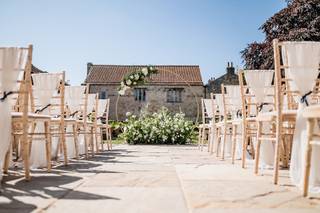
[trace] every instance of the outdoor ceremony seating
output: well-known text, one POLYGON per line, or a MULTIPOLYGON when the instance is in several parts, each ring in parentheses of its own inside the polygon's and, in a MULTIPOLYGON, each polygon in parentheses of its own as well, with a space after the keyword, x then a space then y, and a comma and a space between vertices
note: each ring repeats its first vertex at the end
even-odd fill
MULTIPOLYGON (((243 167, 245 167, 245 159, 247 140, 249 139, 250 143, 254 146, 255 153, 251 153, 255 160, 255 173, 258 173, 258 168, 260 156, 260 149, 263 138, 262 136, 270 136, 273 125, 269 126, 265 124, 266 120, 260 119, 260 115, 264 113, 268 113, 274 109, 274 89, 272 83, 274 75, 274 70, 244 70, 239 72, 239 80, 241 89, 243 106, 243 114, 244 138, 242 146, 243 149, 242 156, 243 167)), ((273 165, 273 143, 270 141, 264 141, 263 145, 263 163, 267 165, 273 165)))
POLYGON ((9 162, 11 158, 11 142, 14 137, 13 135, 15 132, 22 144, 22 156, 24 163, 26 179, 30 179, 29 163, 28 130, 28 124, 30 103, 29 98, 31 86, 31 80, 32 52, 33 48, 31 44, 26 48, 18 48, 14 47, 6 48, 0 48, 0 90, 1 94, 0 111, 2 119, 0 125, 1 137, 2 137, 0 145, 1 146, 0 153, 0 179, 2 179, 2 167, 6 173, 9 166, 9 162), (12 111, 15 111, 15 116, 12 115, 12 111), (16 129, 12 130, 15 125, 16 129))
POLYGON ((239 85, 223 85, 222 83, 221 87, 223 104, 223 121, 221 121, 222 126, 221 131, 223 131, 221 135, 222 137, 222 154, 221 159, 225 159, 226 147, 228 144, 230 154, 232 159, 232 163, 234 163, 237 140, 241 138, 241 100, 240 89, 239 85), (239 132, 240 129, 240 134, 239 132))
POLYGON ((104 150, 103 141, 103 135, 105 134, 107 146, 107 149, 110 150, 112 149, 111 134, 111 129, 108 123, 109 119, 109 113, 110 99, 99 99, 98 101, 98 105, 97 110, 98 108, 97 115, 97 128, 98 134, 97 132, 98 139, 100 142, 101 149, 102 151, 104 150))
POLYGON ((204 142, 207 136, 208 146, 208 151, 210 150, 210 146, 213 146, 213 140, 211 136, 214 126, 214 107, 212 93, 210 99, 201 99, 202 119, 202 124, 199 125, 199 131, 198 146, 201 150, 202 152, 203 148, 204 142))

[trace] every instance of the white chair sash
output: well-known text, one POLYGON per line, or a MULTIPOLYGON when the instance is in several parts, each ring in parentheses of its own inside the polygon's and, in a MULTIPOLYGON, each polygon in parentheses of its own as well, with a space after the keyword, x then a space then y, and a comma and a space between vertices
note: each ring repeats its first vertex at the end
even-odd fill
MULTIPOLYGON (((282 45, 282 54, 284 65, 288 66, 286 72, 293 81, 293 83, 302 96, 313 90, 319 72, 320 56, 320 42, 284 42, 282 45)), ((304 158, 307 139, 306 132, 306 119, 302 117, 302 112, 306 105, 308 97, 305 97, 304 102, 299 103, 298 112, 297 110, 296 126, 294 134, 290 170, 290 175, 294 184, 301 186, 302 184, 302 176, 304 165, 304 158)), ((310 178, 310 188, 315 190, 317 187, 320 193, 320 151, 319 147, 314 147, 312 157, 312 164, 310 178)))
POLYGON ((272 70, 245 70, 244 73, 246 82, 255 97, 255 99, 258 104, 262 104, 271 85, 274 73, 274 71, 272 70))
POLYGON ((211 99, 203 99, 204 108, 208 118, 213 118, 214 114, 213 116, 213 103, 211 99))
POLYGON ((103 116, 103 115, 106 110, 109 99, 99 99, 98 102, 98 109, 97 116, 99 117, 103 116))
MULTIPOLYGON (((11 48, 4 48, 0 49, 0 90, 3 96, 4 94, 17 89, 19 84, 17 81, 23 79, 21 74, 26 65, 27 59, 28 49, 15 48, 11 48)), ((0 101, 0 115, 1 113, 0 132, 1 137, 0 146, 0 181, 2 178, 2 170, 5 157, 7 151, 10 145, 11 137, 11 116, 12 102, 9 96, 0 101)))
POLYGON ((65 89, 65 100, 66 104, 69 108, 71 112, 72 113, 80 109, 81 108, 80 106, 83 102, 84 94, 86 86, 66 86, 65 89))

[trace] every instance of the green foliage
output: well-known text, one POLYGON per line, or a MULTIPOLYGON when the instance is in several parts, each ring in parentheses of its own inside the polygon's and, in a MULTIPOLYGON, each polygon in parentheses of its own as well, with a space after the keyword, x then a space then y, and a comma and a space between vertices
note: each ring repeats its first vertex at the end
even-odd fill
POLYGON ((184 113, 171 114, 166 108, 162 108, 162 109, 155 113, 150 113, 145 111, 138 117, 134 115, 128 114, 127 122, 124 126, 124 130, 120 137, 124 139, 127 143, 132 144, 182 144, 191 143, 194 136, 194 127, 192 122, 185 119, 184 113))
POLYGON ((146 78, 151 76, 151 74, 153 74, 157 73, 157 70, 152 66, 149 66, 142 68, 128 74, 124 76, 124 77, 122 80, 118 91, 120 95, 124 95, 126 90, 135 86, 144 85, 146 82, 146 78))
POLYGON ((241 52, 245 65, 245 69, 273 69, 273 50, 272 41, 277 38, 281 41, 320 41, 320 0, 287 0, 287 7, 270 17, 260 28, 265 34, 265 39, 262 43, 255 42, 251 43, 241 52))

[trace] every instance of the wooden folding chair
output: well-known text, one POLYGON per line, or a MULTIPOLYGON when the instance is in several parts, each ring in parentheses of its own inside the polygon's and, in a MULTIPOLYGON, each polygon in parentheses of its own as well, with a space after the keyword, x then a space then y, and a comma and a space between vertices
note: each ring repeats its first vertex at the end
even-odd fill
POLYGON ((13 111, 17 111, 10 114, 10 110, 8 115, 3 114, 3 120, 2 121, 5 125, 11 122, 12 132, 12 137, 9 136, 8 141, 4 137, 1 143, 8 143, 6 144, 2 144, 2 151, 6 152, 4 160, 4 172, 7 173, 11 154, 10 150, 12 146, 10 145, 14 137, 17 135, 22 144, 22 155, 24 163, 25 173, 25 178, 30 181, 29 154, 28 135, 29 121, 30 99, 31 81, 32 57, 33 46, 29 44, 28 48, 0 48, 2 59, 0 70, 2 73, 1 77, 0 90, 2 94, 1 100, 2 104, 6 104, 9 110, 12 106, 12 102, 16 102, 14 104, 13 111), (7 73, 3 73, 6 71, 17 72, 17 76, 7 73), (10 101, 11 96, 17 94, 13 101, 10 101), (22 71, 23 75, 18 74, 22 71), (15 58, 11 57, 15 54, 15 58), (9 85, 4 85, 9 83, 9 85))
MULTIPOLYGON (((99 99, 98 102, 97 123, 98 121, 97 126, 98 135, 97 133, 100 143, 102 152, 104 150, 103 141, 104 136, 102 135, 105 135, 107 144, 107 149, 110 150, 112 149, 111 133, 111 129, 109 125, 108 124, 108 117, 109 111, 110 99, 99 99)), ((98 148, 98 143, 97 146, 98 148)))
POLYGON ((199 125, 199 141, 200 143, 198 145, 202 152, 205 139, 207 138, 208 150, 209 151, 211 150, 210 146, 213 145, 212 137, 211 134, 213 134, 214 130, 213 131, 214 125, 214 110, 213 97, 211 93, 211 98, 209 99, 201 99, 202 115, 202 124, 199 125))
POLYGON ((225 152, 227 140, 227 136, 231 137, 231 142, 232 144, 231 149, 231 153, 232 163, 234 163, 236 144, 236 140, 240 138, 241 134, 238 133, 238 129, 242 128, 241 127, 241 114, 240 116, 241 108, 241 102, 239 98, 240 94, 240 88, 238 85, 226 85, 222 84, 221 87, 223 102, 224 113, 223 120, 223 124, 221 129, 223 130, 223 135, 222 133, 223 138, 222 145, 222 154, 221 158, 224 159, 225 157, 225 152), (231 91, 237 91, 238 94, 231 94, 231 91))
POLYGON ((307 145, 305 157, 305 164, 303 180, 303 195, 304 197, 308 196, 309 180, 310 174, 311 162, 312 152, 313 146, 320 146, 320 136, 319 132, 315 131, 315 128, 317 124, 319 127, 320 115, 320 105, 315 105, 313 106, 307 107, 304 111, 303 116, 308 119, 307 122, 307 145))

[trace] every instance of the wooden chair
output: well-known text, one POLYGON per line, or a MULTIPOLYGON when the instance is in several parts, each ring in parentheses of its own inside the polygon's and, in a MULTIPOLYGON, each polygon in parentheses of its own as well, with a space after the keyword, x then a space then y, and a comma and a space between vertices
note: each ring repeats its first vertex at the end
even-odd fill
POLYGON ((100 139, 101 150, 103 151, 104 150, 103 141, 103 136, 105 133, 107 145, 107 149, 109 150, 113 149, 112 148, 111 129, 108 123, 110 99, 99 99, 98 102, 97 122, 98 121, 97 127, 98 135, 100 139))
POLYGON ((211 138, 211 133, 213 133, 213 129, 214 121, 213 122, 214 114, 214 110, 213 97, 212 94, 210 99, 201 99, 202 115, 202 124, 199 125, 199 141, 200 143, 198 145, 202 152, 205 139, 207 136, 208 152, 210 149, 210 145, 213 145, 212 136, 211 138))
POLYGON ((302 117, 303 108, 312 103, 309 96, 314 94, 314 90, 317 84, 317 79, 319 75, 320 53, 320 42, 279 42, 276 38, 273 42, 274 49, 276 94, 276 140, 274 170, 274 183, 278 184, 279 163, 281 156, 281 145, 285 141, 284 137, 291 134, 291 139, 293 139, 290 168, 290 176, 294 183, 296 179, 298 183, 302 177, 299 171, 297 177, 293 174, 296 168, 300 167, 300 162, 297 166, 296 161, 303 162, 301 155, 302 150, 301 146, 306 142, 301 140, 301 135, 305 128, 305 123, 302 117), (288 103, 288 109, 284 108, 285 98, 288 103), (300 101, 299 106, 296 102, 300 101))
POLYGON ((30 179, 28 135, 28 120, 29 116, 28 114, 30 107, 30 94, 31 82, 32 54, 33 48, 31 44, 26 48, 0 48, 1 56, 1 65, 0 69, 1 75, 0 81, 1 103, 2 124, 4 124, 1 128, 2 131, 1 136, 2 137, 1 144, 1 160, 5 174, 8 170, 11 151, 11 146, 10 146, 13 135, 11 138, 11 129, 14 136, 15 130, 10 128, 16 125, 19 127, 19 139, 21 140, 23 147, 22 155, 25 169, 25 176, 28 181, 30 179), (12 116, 11 109, 13 105, 13 110, 19 113, 19 118, 12 116), (15 98, 9 97, 16 94, 15 98), (11 122, 13 126, 9 126, 11 122))
MULTIPOLYGON (((71 136, 73 139, 76 157, 78 160, 80 153, 80 147, 79 132, 78 130, 82 127, 83 129, 82 117, 80 117, 82 110, 84 106, 85 94, 86 87, 84 86, 66 86, 65 89, 65 101, 66 107, 65 109, 66 113, 65 117, 67 118, 65 119, 66 125, 66 130, 67 130, 66 134, 71 136), (72 127, 72 130, 70 130, 70 127, 72 127), (78 124, 82 124, 80 125, 78 127, 78 124), (69 128, 69 133, 68 130, 68 126, 69 128)), ((87 147, 86 138, 85 140, 85 149, 84 153, 87 153, 87 147)))
POLYGON ((84 101, 81 105, 81 110, 78 115, 77 126, 78 124, 79 134, 84 134, 85 148, 85 154, 87 159, 89 157, 88 153, 88 149, 90 145, 90 147, 91 155, 94 156, 94 139, 96 131, 95 130, 95 126, 93 121, 97 120, 96 119, 96 112, 97 108, 96 96, 99 94, 89 94, 89 84, 87 84, 85 94, 84 101))
POLYGON ((303 113, 303 117, 307 118, 307 144, 305 158, 305 164, 303 180, 303 195, 304 197, 308 196, 309 182, 311 164, 312 150, 313 146, 320 146, 320 136, 319 132, 315 131, 316 127, 316 125, 319 125, 320 113, 320 105, 314 105, 316 106, 311 106, 306 108, 303 113))
POLYGON ((241 129, 241 116, 239 112, 241 112, 241 106, 240 91, 240 87, 237 85, 226 85, 222 84, 221 87, 222 94, 223 100, 224 113, 223 120, 223 128, 222 157, 223 160, 225 157, 225 152, 227 140, 227 137, 230 136, 231 138, 231 153, 232 163, 234 163, 236 144, 237 139, 241 138, 241 134, 238 133, 238 129, 241 129))
MULTIPOLYGON (((262 126, 262 121, 257 121, 258 113, 269 111, 274 109, 274 94, 272 82, 274 74, 274 70, 239 70, 239 79, 241 91, 243 124, 243 130, 242 153, 242 166, 244 169, 245 165, 246 155, 248 143, 250 146, 251 153, 257 164, 259 160, 260 147, 261 139, 260 141, 257 135, 257 128, 262 126), (254 148, 253 142, 256 138, 257 142, 257 147, 254 148)), ((258 130, 262 131, 262 128, 258 130)))

